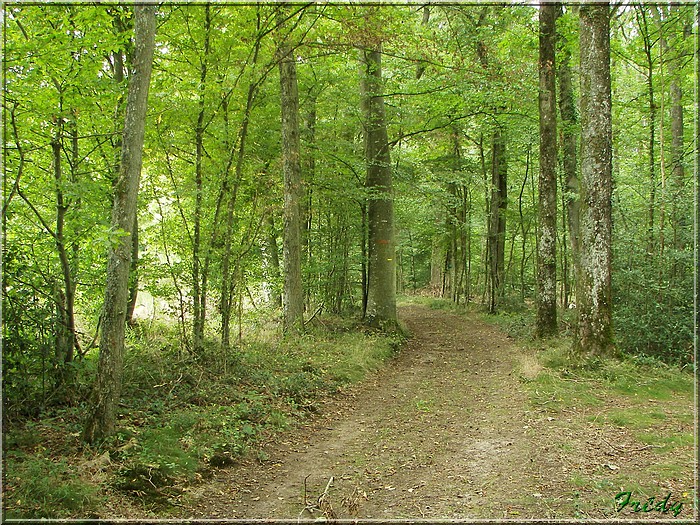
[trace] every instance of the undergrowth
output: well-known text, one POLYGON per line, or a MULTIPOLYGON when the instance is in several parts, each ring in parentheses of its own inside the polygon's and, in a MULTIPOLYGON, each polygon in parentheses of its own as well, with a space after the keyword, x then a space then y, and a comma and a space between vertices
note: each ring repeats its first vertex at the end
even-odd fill
MULTIPOLYGON (((207 477, 214 469, 232 466, 246 457, 265 462, 266 456, 259 443, 272 434, 282 431, 316 411, 319 400, 362 378, 396 353, 403 336, 386 336, 339 318, 318 318, 303 336, 281 338, 275 335, 275 326, 262 326, 233 351, 225 352, 213 341, 208 341, 202 354, 194 356, 182 350, 175 327, 166 324, 142 325, 130 329, 117 433, 96 447, 85 447, 79 439, 85 402, 73 407, 54 408, 33 419, 14 419, 3 431, 3 511, 6 518, 109 518, 104 501, 126 498, 138 513, 162 516, 186 494, 184 488, 207 477)), ((84 368, 94 370, 95 355, 87 356, 84 368)))

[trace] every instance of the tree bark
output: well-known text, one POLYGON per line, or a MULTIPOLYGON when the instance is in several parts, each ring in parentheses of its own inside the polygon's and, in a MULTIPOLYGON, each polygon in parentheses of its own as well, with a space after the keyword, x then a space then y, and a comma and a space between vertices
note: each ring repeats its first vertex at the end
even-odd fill
POLYGON ((507 195, 507 170, 506 143, 501 128, 497 127, 493 135, 492 143, 491 194, 489 208, 489 214, 488 255, 490 280, 489 313, 495 313, 502 297, 505 262, 505 246, 507 195))
POLYGON ((557 331, 556 290, 557 185, 556 166, 557 168, 555 60, 556 24, 559 9, 556 4, 548 3, 540 5, 539 20, 539 103, 540 157, 538 216, 540 225, 538 238, 537 263, 537 303, 536 336, 543 337, 554 335, 557 331))
MULTIPOLYGON (((687 228, 689 222, 683 213, 681 204, 686 184, 684 161, 684 121, 683 94, 679 74, 680 67, 678 63, 682 57, 681 42, 686 39, 690 39, 692 34, 692 26, 688 24, 683 24, 682 30, 675 34, 670 43, 674 55, 669 63, 669 75, 671 79, 670 89, 671 95, 671 152, 672 180, 670 185, 672 189, 672 205, 671 218, 673 233, 673 245, 676 250, 684 250, 688 241, 681 233, 683 229, 687 228)), ((679 6, 674 5, 670 7, 671 18, 679 17, 679 6)))
MULTIPOLYGON (((110 251, 108 261, 100 343, 100 351, 97 374, 82 438, 91 443, 107 437, 114 431, 117 415, 116 411, 120 395, 123 369, 125 327, 131 253, 131 234, 121 237, 110 251)), ((135 42, 133 70, 129 83, 119 175, 115 189, 112 217, 112 226, 115 231, 128 232, 134 225, 141 168, 148 94, 155 43, 155 5, 145 4, 136 4, 134 10, 134 22, 135 42)))
POLYGON ((582 5, 580 9, 581 121, 581 197, 580 220, 580 272, 577 289, 577 301, 578 319, 574 348, 575 355, 607 356, 614 353, 612 321, 611 264, 611 206, 612 182, 611 178, 612 146, 610 62, 610 8, 608 3, 582 5))
POLYGON ((266 273, 267 287, 269 291, 269 302, 277 308, 282 308, 282 296, 279 290, 278 284, 280 280, 280 271, 279 250, 277 240, 277 232, 274 222, 274 218, 272 214, 267 214, 266 219, 267 227, 265 248, 266 266, 267 271, 266 273))
POLYGON ((562 166, 565 178, 564 187, 564 199, 573 267, 573 278, 575 283, 579 272, 578 254, 579 250, 579 215, 580 204, 577 150, 578 120, 572 82, 572 74, 570 62, 571 54, 567 38, 562 32, 557 35, 561 57, 558 62, 557 79, 559 90, 559 107, 561 119, 561 136, 562 166))
POLYGON ((284 182, 283 264, 284 270, 283 307, 283 328, 286 333, 303 330, 303 316, 304 300, 301 269, 301 215, 300 204, 302 193, 302 181, 300 155, 299 108, 296 63, 292 47, 283 41, 278 48, 279 58, 281 112, 282 128, 282 158, 284 182))
POLYGON ((202 271, 201 259, 202 247, 201 235, 203 212, 203 172, 205 97, 207 78, 207 63, 209 51, 211 14, 209 5, 204 5, 205 15, 204 27, 205 35, 203 55, 200 59, 200 74, 197 124, 195 128, 195 195, 194 228, 192 252, 193 312, 192 338, 193 346, 193 353, 198 356, 203 351, 207 296, 206 283, 207 276, 202 271))
POLYGON ((368 294, 365 321, 371 326, 388 330, 395 330, 397 323, 396 300, 396 278, 392 175, 383 94, 383 86, 381 64, 381 42, 372 48, 363 50, 362 94, 365 120, 365 142, 367 165, 366 187, 368 192, 368 294))

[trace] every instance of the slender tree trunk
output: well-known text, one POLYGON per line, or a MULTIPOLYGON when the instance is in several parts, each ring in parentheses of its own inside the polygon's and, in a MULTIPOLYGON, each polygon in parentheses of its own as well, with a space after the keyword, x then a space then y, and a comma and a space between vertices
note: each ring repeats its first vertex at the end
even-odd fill
POLYGON ((537 301, 536 336, 541 337, 553 336, 557 331, 556 290, 557 183, 556 169, 557 165, 556 120, 555 54, 556 38, 556 24, 559 8, 556 4, 549 3, 540 5, 539 20, 539 73, 540 83, 539 96, 540 160, 538 209, 539 227, 537 258, 537 282, 538 286, 537 301))
POLYGON ((292 47, 286 43, 281 43, 278 50, 279 60, 282 130, 282 157, 284 180, 284 218, 283 241, 284 288, 283 299, 283 323, 285 332, 303 331, 303 316, 304 300, 301 267, 301 214, 300 205, 302 194, 302 182, 300 156, 299 109, 296 63, 292 47))
POLYGON ((643 45, 646 62, 646 85, 649 108, 648 147, 648 158, 649 194, 647 228, 647 255, 650 256, 654 253, 656 246, 654 231, 655 225, 656 199, 656 185, 655 158, 657 107, 655 101, 655 93, 653 80, 655 65, 653 55, 653 44, 652 37, 647 19, 647 5, 635 6, 638 29, 643 39, 643 45))
POLYGON ((566 216, 573 266, 573 278, 575 283, 579 272, 578 254, 579 250, 579 213, 580 206, 577 147, 578 121, 574 96, 572 80, 570 44, 564 34, 560 33, 557 36, 561 57, 558 62, 557 79, 559 90, 559 107, 561 118, 561 136, 562 166, 564 174, 563 198, 566 210, 566 216))
POLYGON ((526 253, 527 243, 527 234, 530 227, 526 228, 523 209, 523 198, 525 189, 528 181, 530 169, 531 157, 531 149, 529 145, 528 148, 526 158, 526 166, 525 173, 518 197, 518 208, 519 212, 521 236, 521 252, 522 252, 520 268, 521 302, 525 302, 525 270, 527 259, 526 253))
POLYGON ((270 291, 269 302, 280 309, 282 306, 282 296, 279 290, 278 285, 280 278, 280 271, 279 250, 277 240, 277 233, 274 222, 274 218, 271 213, 266 216, 267 226, 267 234, 266 241, 267 261, 266 265, 268 269, 267 276, 268 284, 270 291))
POLYGON ((502 297, 503 291, 503 283, 505 264, 505 246, 507 195, 507 174, 506 143, 502 131, 499 126, 494 132, 492 146, 491 187, 490 212, 488 243, 489 273, 491 282, 489 300, 489 313, 495 313, 502 297))
POLYGON ((614 353, 612 320, 611 264, 611 205, 612 183, 611 177, 612 147, 610 61, 610 8, 608 3, 582 5, 580 9, 581 91, 581 198, 580 221, 580 259, 581 273, 578 277, 577 298, 578 320, 574 348, 575 355, 605 356, 614 353))
POLYGON ((57 297, 57 307, 59 311, 58 320, 55 354, 58 373, 57 382, 60 386, 68 378, 64 377, 65 365, 73 360, 74 349, 77 342, 75 324, 75 293, 76 289, 72 264, 65 236, 65 228, 66 214, 69 208, 69 204, 63 190, 63 172, 61 158, 62 153, 61 134, 62 126, 59 125, 56 135, 51 143, 53 156, 53 168, 55 181, 56 209, 55 243, 61 266, 63 282, 63 289, 57 297))
POLYGON ((204 129, 205 105, 205 97, 207 77, 207 63, 209 51, 210 33, 210 6, 205 4, 205 28, 204 54, 200 59, 200 73, 198 111, 197 123, 195 130, 195 202, 192 269, 193 291, 193 353, 198 356, 203 351, 204 337, 204 329, 206 317, 206 288, 203 284, 203 278, 201 268, 202 241, 201 236, 203 213, 203 196, 204 192, 203 183, 204 129))
MULTIPOLYGON (((224 246, 224 252, 221 265, 221 279, 222 279, 220 300, 221 322, 221 344, 224 349, 228 349, 230 345, 230 327, 233 308, 233 291, 235 287, 236 272, 231 272, 231 265, 233 257, 233 233, 235 225, 235 208, 237 201, 238 192, 243 175, 243 170, 250 119, 254 101, 257 94, 259 84, 261 80, 252 80, 248 87, 245 110, 238 136, 238 146, 233 184, 227 187, 229 193, 226 210, 225 229, 223 242, 224 246)), ((252 63, 253 67, 257 65, 261 40, 261 22, 258 9, 257 25, 258 35, 254 44, 252 63)), ((226 169, 227 177, 230 170, 226 169)))
POLYGON ((138 211, 135 216, 134 223, 131 234, 132 237, 131 242, 132 249, 131 253, 129 290, 127 302, 127 313, 126 317, 128 325, 132 325, 135 323, 134 314, 137 300, 139 279, 138 280, 139 257, 139 248, 138 211))
MULTIPOLYGON (((313 226, 313 186, 315 175, 315 169, 316 165, 314 152, 316 145, 316 122, 317 118, 316 101, 316 94, 311 94, 307 103, 308 109, 304 121, 304 134, 303 138, 307 145, 308 154, 306 155, 303 168, 304 178, 303 185, 302 228, 302 244, 303 264, 309 264, 312 260, 314 253, 311 235, 313 226)), ((311 299, 311 290, 307 285, 306 300, 307 304, 311 299)))
MULTIPOLYGON (((111 250, 108 261, 97 376, 94 384, 83 435, 84 440, 91 443, 109 436, 114 430, 117 415, 116 410, 120 396, 123 367, 125 326, 131 252, 131 235, 120 238, 111 250)), ((115 189, 112 217, 113 230, 128 232, 134 225, 141 168, 147 103, 155 41, 155 5, 136 4, 134 10, 134 22, 135 42, 133 72, 129 80, 129 85, 119 175, 115 189)))
MULTIPOLYGON (((673 234, 673 245, 676 250, 684 250, 687 241, 680 231, 687 226, 687 220, 684 216, 680 202, 684 201, 683 196, 685 188, 684 149, 684 121, 683 94, 679 77, 679 69, 678 62, 681 58, 680 42, 691 37, 692 33, 691 26, 685 24, 681 33, 676 35, 671 41, 672 52, 675 56, 669 61, 669 75, 671 79, 670 89, 671 99, 671 165, 672 175, 671 179, 672 199, 671 219, 673 234)), ((671 18, 679 17, 679 6, 674 5, 670 7, 671 18)))
POLYGON ((365 141, 367 165, 367 175, 366 186, 369 192, 368 205, 369 264, 368 277, 368 300, 365 320, 372 326, 390 330, 395 329, 397 323, 396 300, 396 279, 392 175, 383 94, 383 85, 381 63, 381 42, 373 48, 363 50, 363 61, 364 69, 362 75, 363 104, 365 111, 365 141))

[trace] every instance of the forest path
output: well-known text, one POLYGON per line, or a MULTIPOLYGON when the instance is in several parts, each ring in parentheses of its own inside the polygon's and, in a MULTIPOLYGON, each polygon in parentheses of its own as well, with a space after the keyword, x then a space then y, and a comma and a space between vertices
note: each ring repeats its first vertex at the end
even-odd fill
POLYGON ((274 518, 293 519, 335 515, 339 518, 520 518, 553 516, 557 513, 541 498, 566 484, 567 475, 547 451, 557 437, 547 430, 546 418, 529 410, 527 396, 515 370, 524 375, 537 374, 536 364, 495 327, 468 315, 460 315, 416 305, 400 308, 400 316, 413 335, 397 358, 384 368, 343 395, 325 402, 314 420, 288 434, 289 441, 273 444, 265 448, 270 457, 262 465, 254 461, 219 472, 189 494, 190 507, 181 509, 183 518, 274 518), (333 476, 323 506, 317 501, 333 476), (321 510, 305 511, 306 502, 321 510))

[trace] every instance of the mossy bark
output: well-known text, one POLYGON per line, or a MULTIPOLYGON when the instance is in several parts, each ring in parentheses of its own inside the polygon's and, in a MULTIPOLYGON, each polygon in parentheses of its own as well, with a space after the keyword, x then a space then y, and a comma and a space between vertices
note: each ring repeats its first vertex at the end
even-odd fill
POLYGON ((575 355, 607 356, 614 353, 612 321, 611 260, 612 134, 610 64, 610 9, 607 3, 582 5, 580 10, 581 88, 581 181, 580 234, 580 272, 578 276, 577 297, 578 320, 574 348, 575 355))
POLYGON ((300 155, 299 107, 296 64, 292 47, 283 42, 278 49, 281 94, 282 142, 282 159, 284 179, 284 207, 283 252, 284 281, 283 296, 283 323, 285 332, 303 330, 303 318, 304 300, 301 269, 301 213, 300 204, 302 196, 302 181, 300 155))
POLYGON ((381 64, 381 42, 372 48, 363 50, 362 88, 365 123, 365 141, 367 165, 366 187, 368 191, 368 293, 365 319, 368 324, 379 328, 391 330, 395 329, 397 324, 396 297, 396 277, 392 175, 383 94, 383 86, 381 64))
POLYGON ((539 226, 537 244, 537 304, 536 333, 539 338, 554 335, 557 331, 556 291, 557 185, 556 169, 557 165, 555 63, 556 21, 558 14, 558 7, 554 4, 544 4, 540 7, 539 22, 539 74, 540 162, 538 212, 539 226))

